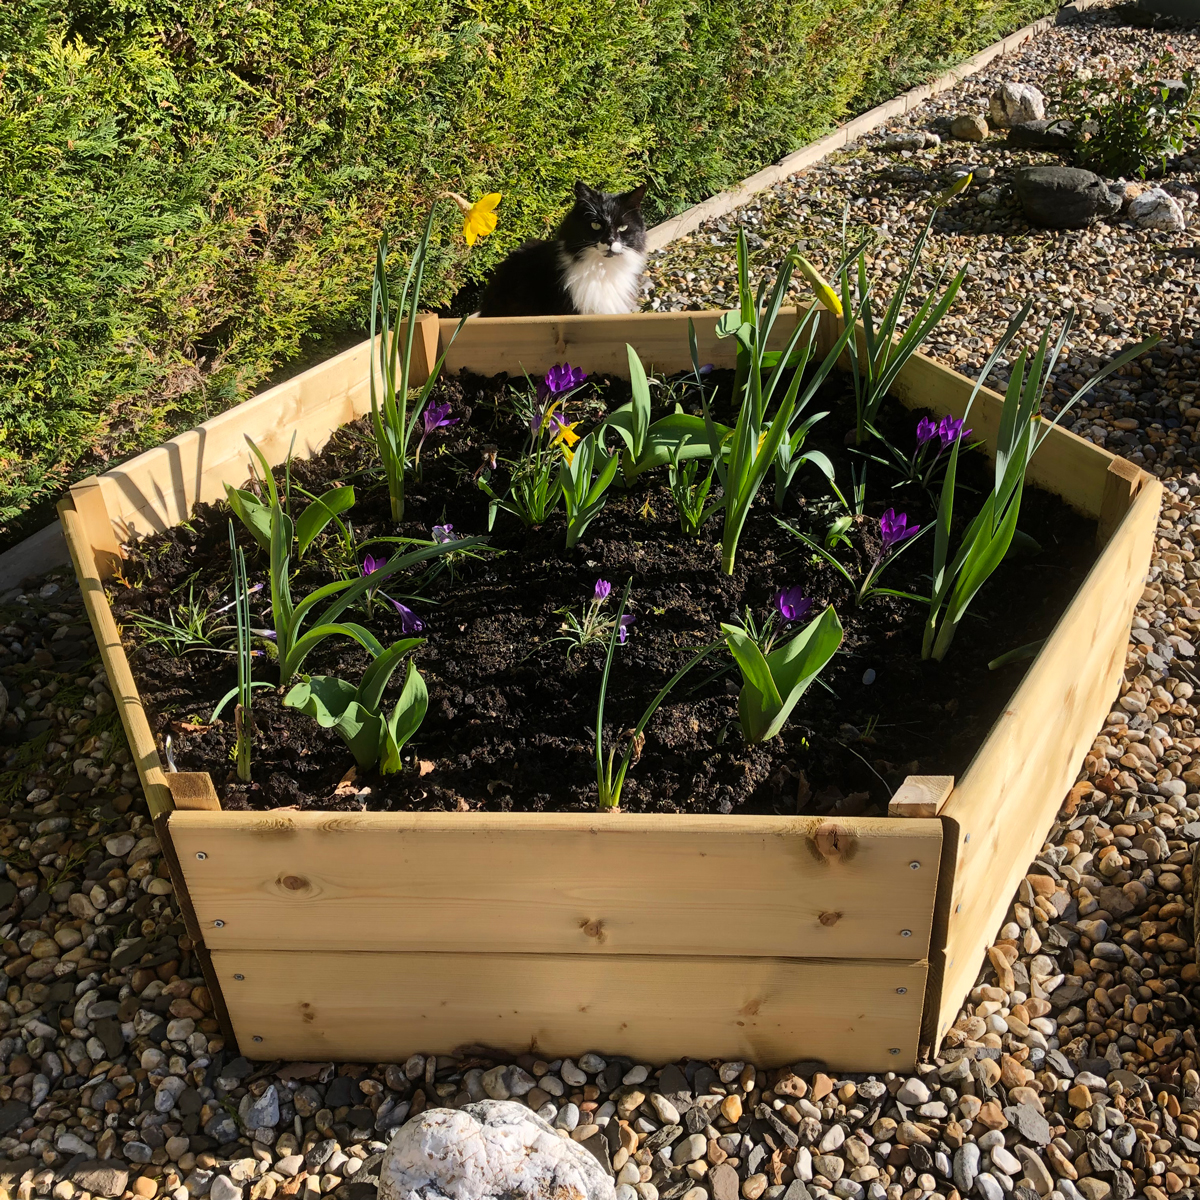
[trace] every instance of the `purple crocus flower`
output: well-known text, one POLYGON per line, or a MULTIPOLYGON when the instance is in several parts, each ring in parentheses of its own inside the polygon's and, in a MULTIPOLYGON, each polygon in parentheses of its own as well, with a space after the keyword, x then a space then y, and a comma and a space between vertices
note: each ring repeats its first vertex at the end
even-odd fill
POLYGON ((387 559, 377 559, 368 554, 364 558, 361 570, 362 575, 365 576, 372 574, 386 565, 387 559))
POLYGON ((908 519, 906 514, 901 513, 897 514, 894 509, 890 508, 884 512, 880 520, 880 529, 882 541, 882 553, 886 554, 898 544, 919 531, 920 525, 907 526, 908 519))
POLYGON ((594 600, 598 602, 606 601, 611 593, 612 586, 610 582, 603 580, 597 580, 594 589, 594 600))
POLYGON ((794 586, 780 591, 775 599, 776 607, 785 620, 790 622, 802 619, 812 607, 814 601, 804 595, 800 586, 794 586))
POLYGON ((392 605, 400 615, 402 632, 406 634, 413 634, 421 632, 425 626, 412 610, 398 601, 391 600, 392 605))
POLYGON ((924 446, 939 435, 939 426, 935 422, 928 418, 922 418, 918 424, 916 432, 917 445, 924 446))
POLYGON ((460 419, 447 417, 452 406, 447 402, 439 405, 428 405, 423 413, 424 435, 427 436, 437 429, 459 423, 460 419))
POLYGON ((627 629, 635 623, 636 618, 631 615, 626 614, 620 618, 618 630, 618 639, 621 644, 625 644, 627 637, 627 629))
POLYGON ((940 440, 942 449, 948 449, 957 439, 968 437, 973 431, 968 428, 964 429, 964 419, 955 419, 947 415, 942 420, 938 426, 936 432, 940 440))
POLYGON ((568 362, 552 366, 537 387, 537 395, 539 400, 543 401, 550 396, 560 395, 582 384, 588 376, 581 368, 573 368, 568 362))
POLYGON ((432 534, 434 541, 440 544, 445 544, 458 540, 453 533, 453 525, 449 523, 442 525, 436 525, 432 527, 432 534))

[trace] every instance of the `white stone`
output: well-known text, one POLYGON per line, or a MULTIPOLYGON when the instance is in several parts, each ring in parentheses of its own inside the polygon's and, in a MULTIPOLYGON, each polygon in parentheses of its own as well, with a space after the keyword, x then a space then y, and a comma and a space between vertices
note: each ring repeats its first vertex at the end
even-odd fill
POLYGON ((379 1200, 410 1200, 414 1193, 422 1200, 483 1200, 490 1197, 527 1200, 559 1200, 570 1195, 578 1200, 615 1200, 614 1182, 591 1153, 573 1140, 558 1135, 552 1127, 521 1103, 485 1100, 459 1109, 429 1109, 400 1128, 386 1149, 379 1167, 379 1200))
POLYGON ((243 1187, 225 1175, 216 1175, 210 1185, 209 1194, 210 1200, 242 1200, 243 1194, 243 1187))
POLYGON ((1018 123, 1043 119, 1045 115, 1045 98, 1038 88, 1027 84, 1005 82, 991 97, 989 103, 989 120, 994 127, 1005 128, 1018 123))
POLYGON ((916 1077, 910 1077, 901 1086, 896 1094, 896 1098, 899 1103, 909 1106, 914 1106, 927 1102, 930 1097, 930 1092, 926 1084, 916 1077))
POLYGON ((660 1093, 652 1093, 651 1098, 651 1103, 660 1119, 666 1124, 672 1125, 680 1123, 680 1115, 675 1106, 660 1093))
POLYGON ((1184 230, 1186 224, 1183 211, 1176 199, 1161 188, 1155 187, 1136 197, 1129 205, 1129 217, 1140 227, 1144 229, 1177 232, 1184 230))
POLYGON ((633 1086, 643 1082, 649 1077, 649 1067, 639 1064, 633 1067, 623 1076, 622 1083, 628 1086, 633 1086))

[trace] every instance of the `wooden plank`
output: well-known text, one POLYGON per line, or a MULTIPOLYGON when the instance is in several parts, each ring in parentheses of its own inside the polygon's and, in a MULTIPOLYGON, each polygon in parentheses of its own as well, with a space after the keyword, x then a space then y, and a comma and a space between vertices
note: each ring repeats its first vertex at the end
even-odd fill
POLYGON ((920 818, 937 817, 954 788, 954 777, 943 775, 913 775, 907 777, 889 801, 888 812, 890 817, 920 818))
POLYGON ((71 486, 70 493, 75 511, 85 540, 89 547, 96 571, 101 580, 107 580, 118 568, 123 556, 104 497, 100 479, 93 475, 71 486))
POLYGON ((214 950, 236 948, 479 951, 561 952, 603 956, 664 953, 849 958, 922 958, 928 951, 942 830, 938 820, 845 819, 604 814, 209 813, 175 811, 170 826, 205 938, 214 950))
POLYGON ((138 771, 151 815, 169 811, 173 805, 153 736, 141 702, 97 568, 94 556, 72 497, 69 493, 58 505, 58 511, 85 605, 107 675, 109 685, 125 730, 131 754, 138 771))
POLYGON ((1140 488, 1145 472, 1126 459, 1114 457, 1109 464, 1104 483, 1098 519, 1096 538, 1097 549, 1101 550, 1113 536, 1132 504, 1134 496, 1140 488))
POLYGON ((167 780, 175 808, 180 810, 199 811, 221 811, 221 805, 210 775, 206 772, 176 772, 168 775, 167 780))
MULTIPOLYGON (((239 485, 250 477, 252 460, 246 437, 253 439, 273 466, 284 462, 291 448, 298 459, 318 453, 335 430, 370 411, 369 385, 370 341, 366 341, 248 400, 100 477, 100 484, 117 536, 124 541, 170 527, 187 518, 197 503, 222 499, 225 483, 239 485)), ((414 341, 411 377, 416 386, 425 381, 437 355, 438 317, 423 314, 414 341)))
POLYGON ((942 810, 948 854, 953 849, 953 879, 946 878, 944 961, 932 964, 943 980, 939 996, 931 996, 932 1040, 939 1041, 954 1018, 979 969, 985 947, 993 940, 1018 884, 1040 846, 1113 699, 1124 666, 1131 616, 1142 589, 1159 515, 1162 485, 1144 473, 1141 487, 1125 517, 942 810))
POLYGON ((915 1062, 924 962, 794 961, 767 958, 653 957, 492 954, 384 954, 218 950, 212 956, 243 1054, 258 1059, 401 1061, 411 1052, 448 1053, 460 1047, 482 1045, 513 1053, 528 1051, 549 1059, 595 1049, 657 1064, 691 1055, 728 1060, 744 1059, 769 1067, 811 1057, 844 1071, 908 1070, 915 1062))

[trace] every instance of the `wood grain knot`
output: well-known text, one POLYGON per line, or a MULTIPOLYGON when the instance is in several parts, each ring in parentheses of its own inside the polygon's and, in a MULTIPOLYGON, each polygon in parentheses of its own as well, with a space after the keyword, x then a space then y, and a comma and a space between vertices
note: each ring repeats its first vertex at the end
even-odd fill
POLYGON ((580 927, 585 936, 595 939, 599 944, 603 944, 607 939, 602 920, 586 920, 580 921, 580 927))
POLYGON ((826 911, 819 914, 819 922, 824 926, 828 927, 837 923, 841 918, 843 913, 835 911, 826 911))
POLYGON ((825 863, 838 862, 849 862, 857 854, 859 840, 834 821, 824 821, 809 838, 810 849, 817 860, 825 863))
POLYGON ((282 876, 282 878, 280 882, 285 889, 292 891, 299 891, 304 890, 310 887, 309 881, 303 877, 292 875, 282 876))
POLYGON ((316 1017, 316 1013, 311 1004, 307 1002, 301 1002, 300 1007, 302 1020, 306 1023, 312 1023, 316 1017))

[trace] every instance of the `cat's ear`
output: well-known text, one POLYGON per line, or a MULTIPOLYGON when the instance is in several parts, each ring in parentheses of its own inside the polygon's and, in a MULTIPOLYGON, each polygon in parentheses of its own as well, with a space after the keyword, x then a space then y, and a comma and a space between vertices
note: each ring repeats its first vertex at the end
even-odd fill
POLYGON ((596 197, 597 193, 580 180, 576 180, 574 187, 574 194, 577 201, 581 201, 592 200, 596 197))
POLYGON ((628 212, 639 211, 646 192, 647 185, 644 183, 618 197, 623 211, 628 212))

